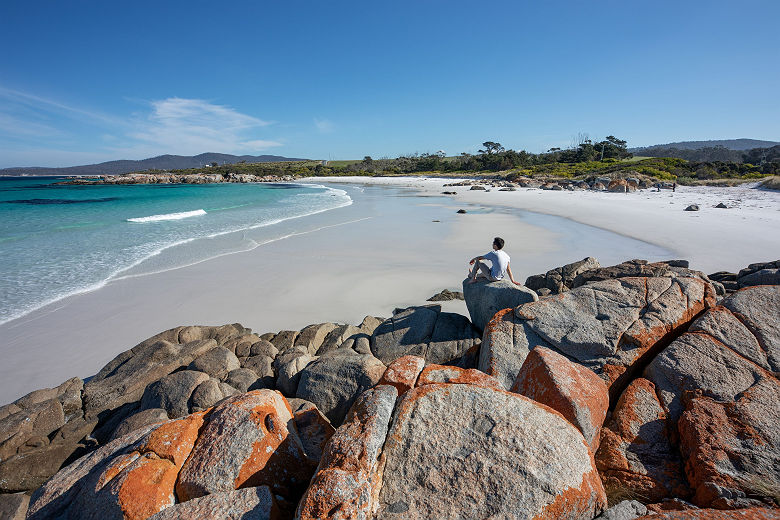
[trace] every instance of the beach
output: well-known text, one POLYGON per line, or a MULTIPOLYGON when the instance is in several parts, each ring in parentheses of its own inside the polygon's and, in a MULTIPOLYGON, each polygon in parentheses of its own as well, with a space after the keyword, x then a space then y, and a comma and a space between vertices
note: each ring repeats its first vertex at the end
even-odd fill
MULTIPOLYGON (((605 266, 634 258, 653 260, 681 258, 691 261, 691 268, 709 273, 721 270, 737 271, 749 263, 780 259, 780 193, 745 188, 678 188, 677 192, 645 190, 627 194, 577 191, 548 191, 519 188, 512 192, 473 191, 466 187, 442 188, 451 180, 439 178, 338 178, 315 178, 307 181, 342 188, 354 199, 351 205, 279 223, 264 231, 263 240, 246 237, 246 247, 174 269, 155 269, 160 257, 129 270, 98 289, 60 300, 0 326, 2 358, 0 401, 7 402, 37 388, 54 386, 75 375, 86 379, 119 353, 163 330, 180 325, 216 325, 238 322, 260 333, 299 328, 318 322, 359 323, 365 315, 388 317, 396 307, 424 304, 427 298, 444 289, 459 290, 471 257, 487 253, 494 236, 504 237, 516 280, 592 255, 605 266), (683 211, 691 202, 701 206, 698 212, 683 211), (456 191, 458 195, 441 195, 442 191, 456 191), (713 207, 723 201, 728 209, 713 207)), ((209 247, 204 242, 181 244, 160 253, 186 257, 193 247, 209 247)), ((445 310, 466 313, 463 301, 445 302, 445 310)))

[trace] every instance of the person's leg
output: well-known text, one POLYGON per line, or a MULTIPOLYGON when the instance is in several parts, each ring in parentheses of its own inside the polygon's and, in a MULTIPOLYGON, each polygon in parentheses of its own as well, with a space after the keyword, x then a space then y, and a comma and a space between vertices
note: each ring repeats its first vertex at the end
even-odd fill
POLYGON ((471 274, 471 278, 470 282, 475 282, 478 277, 485 278, 489 280, 492 278, 491 274, 490 269, 486 264, 478 260, 474 265, 471 274))

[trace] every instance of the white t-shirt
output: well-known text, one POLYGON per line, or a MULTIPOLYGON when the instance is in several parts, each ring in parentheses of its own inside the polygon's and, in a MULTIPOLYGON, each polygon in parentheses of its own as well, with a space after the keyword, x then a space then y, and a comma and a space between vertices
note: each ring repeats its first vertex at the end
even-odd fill
POLYGON ((484 259, 491 261, 491 275, 498 280, 503 279, 506 274, 507 266, 509 265, 510 259, 509 255, 501 249, 497 251, 492 251, 484 255, 484 259))

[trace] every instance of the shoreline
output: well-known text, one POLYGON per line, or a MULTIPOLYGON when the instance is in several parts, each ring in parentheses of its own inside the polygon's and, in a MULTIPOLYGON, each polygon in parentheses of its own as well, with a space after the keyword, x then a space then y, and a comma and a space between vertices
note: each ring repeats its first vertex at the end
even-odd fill
MULTIPOLYGON (((639 257, 654 260, 686 257, 682 251, 650 245, 661 233, 643 235, 641 228, 622 235, 584 221, 594 221, 598 215, 570 216, 567 196, 582 199, 583 192, 552 192, 520 189, 514 192, 484 192, 458 188, 457 197, 441 195, 443 178, 336 178, 298 179, 356 188, 353 205, 304 218, 309 231, 255 246, 251 251, 231 252, 184 267, 123 277, 93 292, 73 296, 0 327, 7 364, 0 372, 5 381, 0 400, 10 401, 35 388, 51 387, 74 375, 88 378, 116 354, 161 331, 179 325, 217 325, 240 322, 260 333, 292 329, 319 322, 359 323, 366 314, 387 317, 395 306, 418 305, 442 289, 457 289, 466 271, 468 257, 483 253, 494 235, 505 236, 517 279, 522 282, 529 276, 592 255, 605 265, 639 257), (466 216, 454 213, 460 206, 468 209, 466 216)), ((631 201, 634 194, 605 194, 618 204, 607 204, 595 197, 585 205, 630 214, 635 208, 619 201, 631 201)), ((444 310, 466 313, 464 303, 446 302, 444 310)), ((756 262, 756 246, 740 253, 756 262)), ((272 226, 277 236, 295 226, 272 226)), ((776 229, 776 219, 759 230, 776 229)), ((704 270, 692 257, 691 268, 704 270)))

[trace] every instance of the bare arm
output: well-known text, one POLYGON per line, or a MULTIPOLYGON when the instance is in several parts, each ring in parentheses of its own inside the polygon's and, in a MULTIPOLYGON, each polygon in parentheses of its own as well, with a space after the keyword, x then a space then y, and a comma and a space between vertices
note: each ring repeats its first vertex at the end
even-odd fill
POLYGON ((521 283, 514 280, 510 265, 507 265, 507 273, 511 282, 516 285, 522 285, 521 283))
POLYGON ((482 256, 478 256, 470 260, 469 265, 473 265, 476 261, 482 260, 485 258, 482 256))

